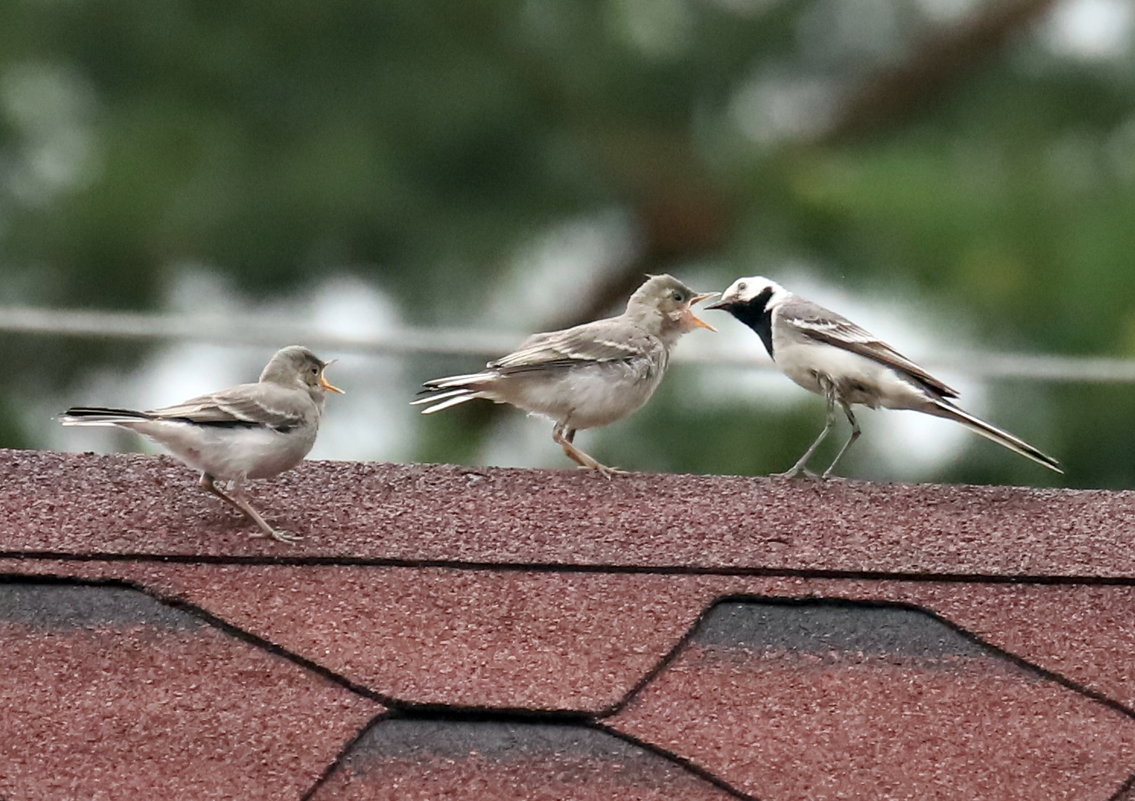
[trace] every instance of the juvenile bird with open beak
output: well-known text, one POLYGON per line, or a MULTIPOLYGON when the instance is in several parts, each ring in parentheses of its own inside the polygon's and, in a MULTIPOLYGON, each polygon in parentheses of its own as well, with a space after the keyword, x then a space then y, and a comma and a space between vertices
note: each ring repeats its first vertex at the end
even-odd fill
POLYGON ((256 523, 261 533, 251 536, 268 536, 282 542, 294 542, 301 537, 273 528, 248 502, 242 486, 246 480, 276 476, 300 463, 314 446, 328 391, 343 393, 325 378, 323 372, 331 362, 323 362, 305 347, 292 345, 279 350, 264 368, 257 383, 243 384, 168 407, 145 411, 99 407, 71 407, 59 418, 63 425, 113 425, 140 433, 162 445, 183 462, 201 472, 200 486, 241 511, 256 523), (216 481, 229 482, 223 490, 216 481))
POLYGON ((692 306, 718 293, 696 293, 672 275, 652 276, 633 293, 623 314, 559 331, 533 334, 514 352, 488 363, 482 372, 430 380, 423 385, 427 396, 412 403, 429 405, 422 412, 430 414, 476 398, 484 398, 551 418, 555 423, 552 435, 568 457, 582 468, 595 470, 607 477, 623 471, 602 464, 573 444, 576 431, 604 426, 633 414, 649 400, 659 385, 669 365, 671 351, 681 336, 699 327, 716 330, 693 313, 692 306))

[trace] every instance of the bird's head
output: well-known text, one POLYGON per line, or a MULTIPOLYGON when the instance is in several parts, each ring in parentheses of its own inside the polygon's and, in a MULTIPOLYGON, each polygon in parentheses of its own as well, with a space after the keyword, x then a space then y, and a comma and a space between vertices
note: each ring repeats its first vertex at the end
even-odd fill
POLYGON ((660 338, 669 340, 700 327, 715 331, 713 327, 695 315, 692 310, 693 305, 716 295, 717 293, 697 293, 675 278, 669 275, 650 276, 635 292, 628 301, 627 314, 660 338))
POLYGON ((742 310, 760 313, 789 296, 788 292, 776 282, 761 276, 740 278, 728 287, 717 302, 707 306, 706 309, 719 309, 733 313, 742 310))
POLYGON ((318 358, 307 347, 292 345, 279 350, 272 358, 261 374, 260 381, 270 381, 289 387, 298 385, 304 387, 315 396, 320 395, 327 391, 343 394, 344 391, 330 383, 324 375, 324 371, 334 360, 325 362, 318 358))

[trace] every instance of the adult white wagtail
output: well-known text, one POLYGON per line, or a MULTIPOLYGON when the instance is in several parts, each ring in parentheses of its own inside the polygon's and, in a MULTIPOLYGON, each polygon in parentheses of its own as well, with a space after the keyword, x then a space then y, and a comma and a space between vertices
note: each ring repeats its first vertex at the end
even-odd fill
POLYGON ((827 404, 827 421, 819 437, 784 476, 796 476, 805 471, 805 465, 833 427, 838 403, 853 428, 850 436, 822 477, 827 479, 839 460, 861 433, 851 405, 912 410, 956 421, 986 438, 1058 472, 1064 472, 1057 461, 1014 435, 995 427, 962 410, 951 401, 958 393, 867 331, 838 314, 790 293, 768 278, 757 276, 736 280, 716 303, 706 308, 725 310, 757 333, 776 365, 799 386, 825 397, 827 404))
POLYGON ((315 442, 325 402, 325 391, 343 392, 325 379, 323 372, 328 365, 305 347, 292 345, 279 350, 264 368, 257 383, 243 384, 168 407, 146 411, 97 407, 72 407, 59 418, 64 425, 112 425, 138 432, 161 444, 189 466, 201 471, 200 486, 246 514, 263 534, 282 542, 294 542, 301 537, 272 528, 250 504, 241 488, 245 480, 272 477, 295 466, 309 453, 315 442), (217 479, 229 483, 223 490, 216 485, 217 479))
POLYGON ((476 398, 484 398, 554 419, 553 440, 582 468, 593 469, 608 477, 620 470, 605 466, 572 444, 576 431, 603 426, 626 417, 642 407, 654 393, 668 367, 671 350, 682 335, 698 327, 715 330, 693 313, 691 306, 717 293, 697 293, 670 275, 652 276, 633 293, 623 314, 555 332, 533 334, 514 352, 487 364, 482 372, 435 379, 423 384, 428 395, 412 403, 430 405, 422 412, 427 415, 476 398))

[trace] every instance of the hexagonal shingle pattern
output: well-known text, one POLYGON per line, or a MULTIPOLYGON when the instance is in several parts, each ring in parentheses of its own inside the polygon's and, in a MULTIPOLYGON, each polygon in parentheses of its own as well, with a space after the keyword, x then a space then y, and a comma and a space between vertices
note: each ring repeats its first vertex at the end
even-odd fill
POLYGON ((7 799, 182 798, 207 799, 300 797, 362 725, 382 711, 382 707, 296 665, 215 629, 191 614, 167 607, 142 593, 124 588, 11 582, 0 584, 0 745, 0 797, 7 799))
POLYGON ((727 801, 735 796, 654 753, 598 730, 580 725, 524 722, 484 722, 392 719, 379 722, 355 746, 328 782, 314 796, 313 801, 400 801, 449 797, 459 787, 469 797, 509 801, 540 798, 580 801, 668 801, 679 798, 689 801, 727 801))
POLYGON ((0 631, 12 669, 0 677, 0 700, 19 713, 21 735, 0 746, 0 797, 7 801, 99 797, 251 797, 339 799, 356 797, 655 798, 668 787, 683 798, 991 799, 1058 798, 1128 801, 1135 772, 1130 733, 1135 709, 1135 493, 769 481, 762 479, 637 474, 608 482, 571 471, 480 469, 447 466, 311 463, 252 490, 273 520, 308 537, 295 548, 249 538, 245 523, 195 487, 193 476, 167 458, 0 451, 0 590, 35 587, 39 601, 0 607, 0 631), (65 599, 112 596, 119 611, 65 599))
POLYGON ((615 728, 681 755, 740 789, 768 801, 889 798, 934 799, 1016 798, 1109 798, 1127 778, 1135 761, 1135 719, 1037 673, 977 642, 920 609, 824 601, 782 602, 750 600, 723 602, 712 609, 674 660, 610 721, 615 728))

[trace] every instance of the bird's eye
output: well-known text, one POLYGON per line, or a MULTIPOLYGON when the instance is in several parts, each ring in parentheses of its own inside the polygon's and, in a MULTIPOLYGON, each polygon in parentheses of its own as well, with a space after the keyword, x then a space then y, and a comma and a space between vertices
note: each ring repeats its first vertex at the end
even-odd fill
POLYGON ((319 367, 317 366, 313 366, 310 371, 312 375, 318 375, 320 371, 319 367))
POLYGON ((737 290, 742 292, 746 290, 747 286, 748 285, 744 282, 740 282, 737 286, 737 290))
POLYGON ((683 299, 682 293, 676 290, 671 293, 671 298, 676 302, 681 302, 683 299))

